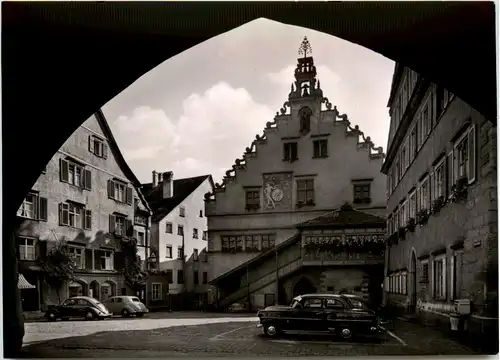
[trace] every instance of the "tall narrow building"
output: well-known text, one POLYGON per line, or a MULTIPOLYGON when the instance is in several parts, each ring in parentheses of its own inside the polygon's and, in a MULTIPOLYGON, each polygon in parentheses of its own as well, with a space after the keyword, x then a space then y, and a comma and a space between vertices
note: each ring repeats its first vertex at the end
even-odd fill
POLYGON ((452 93, 401 65, 396 65, 389 102, 391 122, 387 157, 381 172, 388 175, 388 247, 386 259, 386 284, 385 288, 387 304, 419 316, 422 320, 440 324, 446 328, 450 327, 450 313, 460 310, 466 328, 473 332, 488 332, 498 326, 497 317, 498 268, 497 231, 497 189, 496 126, 477 111, 452 93))
POLYGON ((343 290, 380 300, 383 277, 383 239, 385 231, 385 197, 386 177, 379 172, 384 156, 382 147, 375 148, 369 137, 364 135, 357 126, 351 126, 347 116, 341 113, 323 95, 308 40, 304 39, 294 74, 295 80, 292 84, 288 99, 272 121, 268 122, 263 135, 257 135, 241 159, 237 159, 220 184, 216 184, 214 192, 206 195, 206 214, 208 218, 209 282, 213 286, 210 301, 219 308, 226 308, 237 302, 249 308, 257 308, 276 303, 289 303, 294 295, 307 292, 326 291, 335 292, 343 290))

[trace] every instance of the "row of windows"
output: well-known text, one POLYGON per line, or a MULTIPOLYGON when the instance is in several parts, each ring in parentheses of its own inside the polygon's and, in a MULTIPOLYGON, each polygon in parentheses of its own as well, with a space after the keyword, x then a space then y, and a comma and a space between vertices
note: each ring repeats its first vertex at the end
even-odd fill
MULTIPOLYGON (((36 261, 36 239, 20 237, 18 240, 19 260, 36 261)), ((94 264, 93 268, 99 270, 114 270, 114 255, 112 250, 98 250, 98 256, 93 258, 91 257, 86 261, 93 261, 90 259, 94 259, 94 264)), ((85 247, 70 246, 70 251, 75 259, 75 267, 78 269, 85 269, 86 265, 92 268, 92 264, 86 264, 85 247)))
MULTIPOLYGON (((80 164, 73 160, 65 159, 60 159, 60 180, 64 182, 86 190, 92 190, 92 172, 84 167, 84 165, 80 164)), ((107 186, 108 198, 112 199, 116 201, 130 205, 132 205, 133 199, 133 189, 124 182, 117 179, 110 179, 107 186)))
MULTIPOLYGON (((314 205, 315 194, 314 179, 302 179, 300 180, 296 180, 296 193, 297 205, 314 205)), ((353 184, 353 202, 357 204, 362 203, 371 203, 371 183, 361 182, 359 183, 353 184)), ((248 189, 246 192, 245 210, 250 211, 260 209, 261 205, 261 189, 248 189)), ((272 196, 272 192, 271 194, 266 194, 266 196, 272 196)))
POLYGON ((400 83, 400 88, 397 92, 394 99, 393 105, 391 108, 391 117, 392 135, 396 131, 403 116, 406 110, 406 108, 412 95, 416 85, 418 77, 417 73, 409 69, 405 69, 406 74, 403 75, 403 78, 400 83))
MULTIPOLYGON (((152 283, 152 300, 155 301, 163 300, 162 287, 162 283, 152 283)), ((177 270, 177 284, 184 284, 184 274, 183 270, 177 270)), ((194 285, 200 285, 199 273, 198 271, 193 271, 193 281, 194 285)), ((166 270, 168 284, 173 284, 173 270, 166 270)), ((203 271, 201 282, 203 284, 208 284, 208 273, 203 271)))
MULTIPOLYGON (((173 246, 169 244, 167 245, 166 246, 166 258, 171 259, 173 259, 173 246)), ((178 246, 177 249, 177 259, 183 259, 184 257, 184 250, 182 246, 178 246)), ((199 255, 199 250, 195 248, 194 250, 193 248, 193 261, 199 261, 200 256, 199 255)), ((203 256, 201 256, 203 262, 207 262, 207 260, 206 253, 203 253, 203 256)))
MULTIPOLYGON (((179 216, 182 217, 186 217, 186 211, 184 206, 180 206, 179 209, 179 216)), ((203 217, 203 210, 199 210, 199 217, 203 217)))
POLYGON ((398 154, 394 160, 394 164, 388 174, 387 188, 388 196, 391 195, 403 177, 412 162, 415 158, 436 124, 438 118, 444 111, 453 98, 453 95, 446 90, 438 87, 436 92, 431 92, 427 97, 420 108, 415 115, 415 122, 409 133, 403 141, 398 154), (436 108, 437 112, 433 115, 433 105, 434 95, 436 96, 437 104, 436 108))
POLYGON ((432 163, 434 164, 426 173, 417 184, 400 203, 389 216, 388 221, 388 231, 390 235, 400 227, 404 227, 410 218, 415 219, 417 213, 422 210, 431 210, 434 201, 440 198, 444 200, 452 196, 452 187, 460 178, 466 178, 469 185, 476 180, 476 136, 475 125, 471 125, 463 130, 462 135, 454 142, 452 150, 447 154, 442 154, 432 163))
MULTIPOLYGON (((285 142, 283 145, 283 161, 293 162, 298 160, 298 142, 285 142)), ((328 140, 326 139, 313 140, 313 151, 312 158, 324 158, 328 157, 328 140)))
POLYGON ((221 251, 224 252, 236 253, 237 252, 251 252, 266 251, 271 249, 275 247, 275 234, 264 234, 262 235, 250 235, 242 236, 244 235, 234 236, 221 236, 221 251))
MULTIPOLYGON (((171 234, 173 233, 173 225, 170 221, 166 223, 166 228, 165 232, 171 234)), ((184 226, 182 225, 178 225, 177 228, 177 235, 183 236, 184 234, 184 226)), ((193 228, 192 238, 195 239, 199 239, 199 231, 197 228, 193 228)), ((203 231, 202 234, 202 240, 207 240, 207 231, 203 231)))
MULTIPOLYGON (((433 258, 431 263, 431 267, 429 270, 429 259, 422 260, 419 277, 417 277, 417 281, 424 283, 429 283, 431 278, 432 297, 436 300, 446 300, 449 295, 451 300, 460 298, 460 290, 458 282, 460 278, 458 259, 459 254, 455 253, 450 258, 450 272, 449 276, 450 282, 450 288, 447 287, 447 259, 446 254, 440 255, 433 258)), ((389 275, 387 287, 388 292, 407 295, 408 276, 406 270, 389 275)))

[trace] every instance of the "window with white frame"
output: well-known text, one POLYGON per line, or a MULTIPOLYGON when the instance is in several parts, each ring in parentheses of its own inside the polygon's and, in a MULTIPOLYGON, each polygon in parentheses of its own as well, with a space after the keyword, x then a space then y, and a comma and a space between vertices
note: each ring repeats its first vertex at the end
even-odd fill
POLYGON ((126 183, 121 180, 117 179, 108 179, 108 197, 118 202, 125 203, 132 206, 134 195, 133 197, 133 192, 132 187, 126 185, 126 183))
POLYGON ((157 301, 162 300, 162 284, 160 283, 153 283, 152 286, 152 301, 157 301))
POLYGON ((144 246, 145 242, 145 233, 140 231, 138 231, 137 234, 137 245, 144 246))
POLYGON ((178 246, 177 258, 179 259, 183 259, 184 257, 184 251, 182 246, 178 246))
POLYGON ((476 154, 475 125, 471 125, 464 133, 454 144, 454 177, 453 184, 459 179, 463 177, 467 178, 469 184, 475 181, 476 175, 476 154))
POLYGON ((446 191, 445 170, 445 156, 434 168, 434 178, 433 195, 434 199, 436 199, 440 197, 440 196, 444 196, 446 191))
POLYGON ((411 131, 410 135, 409 146, 409 158, 410 163, 412 162, 415 157, 416 152, 417 140, 417 125, 415 124, 411 131))
POLYGON ((446 299, 446 255, 444 254, 434 258, 433 263, 433 288, 434 298, 440 300, 446 299))
POLYGON ((35 215, 36 199, 37 195, 31 193, 26 196, 17 213, 18 216, 29 219, 35 219, 35 215))
POLYGON ((170 259, 174 258, 173 257, 172 245, 166 245, 166 258, 170 259))
POLYGON ((179 209, 179 216, 184 217, 185 217, 185 207, 181 206, 179 209))
POLYGON ((112 251, 103 251, 101 257, 101 269, 104 270, 113 270, 113 255, 112 251))
POLYGON ((402 217, 401 222, 402 223, 401 225, 402 227, 406 226, 406 225, 408 218, 408 201, 409 200, 405 199, 402 204, 401 209, 402 209, 401 214, 402 217))
POLYGON ((420 183, 420 191, 419 189, 420 197, 420 210, 425 209, 429 209, 429 185, 428 176, 426 176, 420 183))
POLYGON ((125 184, 121 184, 121 183, 116 182, 114 183, 115 193, 115 199, 121 202, 125 202, 125 184))
POLYGON ((78 269, 83 269, 84 267, 84 259, 85 253, 84 248, 80 247, 73 247, 73 246, 69 248, 70 252, 73 256, 75 260, 75 267, 78 269))
POLYGON ((35 244, 35 240, 30 238, 19 238, 19 259, 22 260, 34 261, 36 259, 35 244))
POLYGON ((413 191, 409 193, 409 197, 408 210, 409 208, 408 214, 409 218, 411 218, 415 219, 416 213, 416 193, 414 189, 413 191))
POLYGON ((183 225, 178 225, 177 230, 178 228, 177 235, 183 236, 184 234, 183 228, 184 229, 183 225))
POLYGON ((125 234, 126 222, 126 218, 121 216, 115 216, 115 233, 118 235, 123 235, 125 234))
POLYGON ((166 233, 168 233, 172 234, 173 230, 173 226, 172 223, 168 222, 166 224, 166 233))

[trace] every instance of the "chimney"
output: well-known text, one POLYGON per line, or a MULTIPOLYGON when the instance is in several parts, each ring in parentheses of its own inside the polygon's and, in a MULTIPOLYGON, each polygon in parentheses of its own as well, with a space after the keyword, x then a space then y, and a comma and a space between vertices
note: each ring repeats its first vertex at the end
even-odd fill
POLYGON ((157 173, 154 169, 152 172, 152 186, 153 188, 157 186, 158 185, 157 180, 157 173))
POLYGON ((163 197, 164 199, 173 197, 174 195, 173 190, 173 173, 174 172, 170 171, 168 172, 164 172, 163 175, 163 180, 162 184, 163 188, 163 197))
POLYGON ((162 173, 159 173, 158 171, 157 175, 158 179, 157 182, 158 180, 158 185, 160 185, 162 181, 162 173))

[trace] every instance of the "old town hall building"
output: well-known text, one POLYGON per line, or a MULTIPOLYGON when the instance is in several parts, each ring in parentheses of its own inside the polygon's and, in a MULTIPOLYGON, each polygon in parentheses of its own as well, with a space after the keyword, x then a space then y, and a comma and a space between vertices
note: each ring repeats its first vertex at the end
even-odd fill
POLYGON ((380 301, 383 278, 385 219, 385 199, 386 177, 380 171, 384 156, 382 147, 375 148, 369 137, 365 137, 357 126, 352 127, 346 114, 341 115, 323 94, 316 76, 316 69, 308 41, 304 39, 299 51, 300 57, 294 74, 295 80, 287 100, 272 122, 268 122, 262 136, 258 134, 241 159, 237 159, 220 184, 216 184, 214 192, 206 194, 206 214, 208 218, 208 257, 210 266, 209 283, 214 287, 208 299, 220 309, 238 303, 253 309, 276 303, 289 303, 293 295, 317 291, 330 292, 349 291, 380 301))

